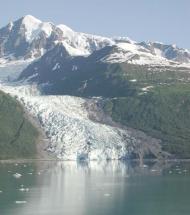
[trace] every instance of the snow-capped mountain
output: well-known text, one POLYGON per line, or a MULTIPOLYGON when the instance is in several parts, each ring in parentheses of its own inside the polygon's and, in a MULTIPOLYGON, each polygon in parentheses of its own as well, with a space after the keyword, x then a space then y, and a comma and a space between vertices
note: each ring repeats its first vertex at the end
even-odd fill
POLYGON ((127 42, 121 42, 123 43, 118 43, 114 46, 112 46, 112 51, 106 55, 101 59, 100 60, 107 63, 122 63, 126 62, 131 64, 146 65, 153 65, 151 66, 158 65, 165 65, 163 66, 169 65, 167 66, 171 65, 175 64, 175 63, 162 56, 151 53, 150 50, 142 46, 135 43, 127 42))
POLYGON ((85 55, 89 54, 95 50, 99 49, 107 45, 110 45, 114 43, 111 39, 97 36, 80 33, 75 32, 66 26, 62 25, 57 26, 52 23, 48 22, 43 22, 30 15, 25 16, 15 22, 11 22, 6 26, 0 29, 0 58, 7 58, 11 59, 16 58, 16 59, 21 58, 37 58, 41 56, 48 50, 52 49, 58 42, 62 42, 66 48, 67 48, 71 55, 85 55))
POLYGON ((6 26, 0 29, 0 58, 7 59, 35 59, 40 57, 45 53, 55 47, 57 43, 62 43, 71 56, 84 56, 92 54, 93 52, 101 49, 107 46, 118 46, 118 49, 114 49, 110 56, 106 56, 103 60, 109 63, 122 62, 127 62, 135 64, 170 64, 170 60, 179 64, 184 63, 190 63, 190 53, 188 50, 179 48, 174 45, 165 45, 161 43, 151 42, 143 42, 139 43, 132 40, 127 37, 118 37, 110 38, 77 32, 62 24, 57 26, 50 22, 43 22, 30 15, 27 15, 13 22, 11 22, 6 26))
MULTIPOLYGON (((179 48, 174 45, 165 45, 161 43, 142 42, 140 43, 134 41, 127 37, 119 37, 109 38, 82 33, 73 31, 72 29, 64 25, 55 25, 49 22, 43 22, 30 15, 28 15, 16 21, 9 24, 0 30, 0 75, 4 80, 23 79, 41 84, 48 83, 49 85, 53 84, 56 88, 61 88, 60 92, 56 89, 55 93, 63 93, 63 87, 68 85, 67 77, 72 83, 75 78, 75 95, 82 95, 76 92, 77 89, 79 93, 91 86, 96 88, 98 82, 102 87, 104 85, 103 80, 106 80, 106 86, 114 87, 110 82, 111 76, 106 75, 110 70, 109 65, 127 63, 125 64, 153 67, 163 67, 182 68, 184 67, 189 68, 190 64, 190 53, 188 50, 179 48), (91 80, 96 80, 96 87, 94 82, 91 80), (102 74, 105 75, 102 81, 102 74), (11 69, 15 67, 14 71, 11 69)), ((66 91, 71 93, 69 86, 66 91)))
POLYGON ((165 58, 169 60, 175 61, 181 63, 189 63, 190 61, 190 51, 186 49, 183 49, 178 47, 174 44, 175 45, 166 45, 162 43, 158 42, 149 42, 147 43, 143 42, 138 45, 140 45, 151 51, 152 54, 156 56, 159 56, 165 58))
POLYGON ((62 32, 51 23, 44 23, 37 19, 33 17, 28 15, 14 22, 9 23, 9 24, 0 30, 0 54, 1 58, 15 59, 24 58, 24 59, 41 57, 45 51, 51 49, 54 45, 55 41, 60 39, 62 32))
POLYGON ((149 43, 141 42, 143 43, 138 43, 126 38, 116 39, 116 44, 112 46, 113 48, 111 52, 106 55, 101 59, 103 62, 112 63, 121 63, 126 62, 132 64, 145 65, 158 66, 156 65, 162 66, 160 65, 167 66, 189 66, 190 60, 190 53, 188 50, 179 48, 177 46, 173 45, 166 45, 159 43, 153 43, 147 42, 149 43))

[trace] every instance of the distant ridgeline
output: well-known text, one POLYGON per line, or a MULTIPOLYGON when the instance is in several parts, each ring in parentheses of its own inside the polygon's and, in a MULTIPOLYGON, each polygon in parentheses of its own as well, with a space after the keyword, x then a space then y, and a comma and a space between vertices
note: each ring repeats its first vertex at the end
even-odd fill
POLYGON ((0 159, 4 159, 25 158, 35 158, 36 152, 36 143, 38 136, 38 132, 36 128, 30 123, 25 114, 23 109, 19 103, 15 99, 4 93, 0 91, 0 159))

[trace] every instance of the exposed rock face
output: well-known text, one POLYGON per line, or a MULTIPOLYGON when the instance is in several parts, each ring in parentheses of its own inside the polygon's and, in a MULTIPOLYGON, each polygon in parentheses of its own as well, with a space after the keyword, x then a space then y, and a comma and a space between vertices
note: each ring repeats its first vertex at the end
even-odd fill
POLYGON ((190 61, 190 53, 187 49, 183 49, 178 47, 175 45, 166 45, 162 43, 156 42, 151 42, 147 43, 143 42, 139 44, 143 46, 146 48, 151 51, 151 53, 155 55, 159 55, 166 58, 166 59, 182 63, 189 63, 190 61))

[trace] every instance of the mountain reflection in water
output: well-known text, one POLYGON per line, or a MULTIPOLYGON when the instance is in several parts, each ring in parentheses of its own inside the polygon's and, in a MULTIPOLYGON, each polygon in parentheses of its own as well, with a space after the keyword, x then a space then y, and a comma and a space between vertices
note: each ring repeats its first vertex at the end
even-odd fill
POLYGON ((186 215, 190 214, 190 207, 189 203, 190 191, 190 164, 178 162, 162 164, 158 163, 150 163, 140 167, 138 163, 128 163, 119 161, 99 162, 48 162, 8 163, 0 163, 0 192, 0 214, 5 215, 59 215, 63 214, 70 215, 90 215, 107 214, 111 215, 115 214, 144 215, 166 215, 186 215), (16 178, 12 175, 16 173, 22 174, 21 178, 16 178))

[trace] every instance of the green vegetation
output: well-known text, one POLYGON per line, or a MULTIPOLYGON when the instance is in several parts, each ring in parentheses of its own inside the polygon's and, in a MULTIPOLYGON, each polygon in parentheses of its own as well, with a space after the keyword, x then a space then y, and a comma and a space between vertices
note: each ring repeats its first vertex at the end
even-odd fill
POLYGON ((149 85, 154 86, 161 86, 174 84, 189 83, 190 79, 190 75, 189 70, 182 68, 160 67, 151 67, 140 65, 135 65, 123 63, 124 64, 112 64, 94 63, 90 62, 78 68, 77 72, 73 72, 69 70, 65 69, 63 73, 58 74, 56 77, 51 71, 52 77, 49 79, 53 81, 52 86, 48 86, 48 89, 44 89, 46 94, 63 94, 79 96, 87 97, 90 96, 117 97, 131 96, 136 94, 141 91, 141 87, 142 88, 149 85), (134 78, 138 82, 133 82, 134 78), (60 74, 63 76, 59 77, 60 74))
POLYGON ((87 97, 96 96, 111 97, 131 95, 136 93, 136 88, 134 84, 129 81, 125 77, 122 69, 119 64, 112 65, 98 64, 90 64, 85 67, 81 69, 76 72, 66 71, 64 73, 64 78, 60 78, 55 80, 55 82, 52 86, 48 86, 48 89, 43 89, 46 94, 53 94, 57 95, 58 94, 62 95, 62 94, 78 96, 87 97))
POLYGON ((6 94, 2 92, 0 92, 0 159, 26 158, 31 158, 35 157, 36 151, 36 141, 38 136, 38 132, 25 116, 24 110, 23 109, 19 103, 13 98, 6 94))
POLYGON ((190 158, 190 86, 187 84, 175 84, 177 85, 164 86, 160 86, 156 87, 149 92, 144 94, 138 94, 131 96, 123 97, 107 100, 104 107, 105 111, 112 116, 113 120, 121 123, 127 126, 135 128, 141 130, 145 132, 151 136, 162 140, 163 151, 164 150, 169 152, 177 157, 184 158, 190 158))

